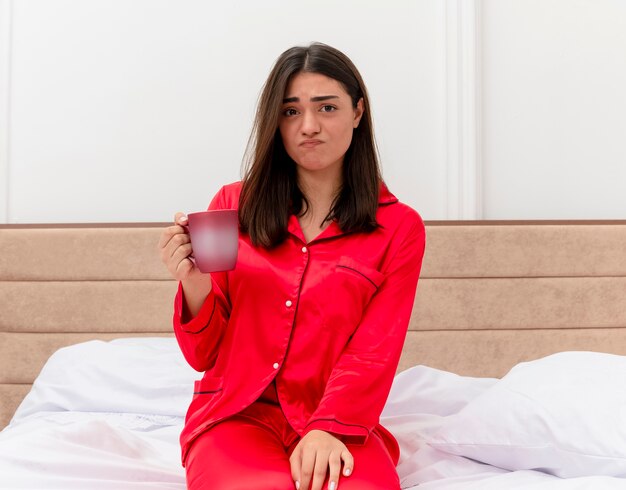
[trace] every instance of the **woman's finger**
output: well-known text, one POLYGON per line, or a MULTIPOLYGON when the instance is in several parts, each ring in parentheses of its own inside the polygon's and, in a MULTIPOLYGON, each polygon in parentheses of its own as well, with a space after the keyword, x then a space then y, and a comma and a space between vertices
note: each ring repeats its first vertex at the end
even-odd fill
POLYGON ((301 464, 301 453, 300 448, 296 447, 290 456, 289 461, 291 469, 291 473, 296 489, 300 488, 301 476, 300 472, 301 464))
POLYGON ((315 457, 315 463, 312 482, 311 490, 321 490, 325 480, 328 472, 329 462, 329 454, 328 452, 317 450, 315 457))
POLYGON ((329 472, 329 477, 327 489, 330 490, 336 490, 338 485, 341 468, 341 463, 342 463, 339 451, 334 451, 330 454, 328 462, 329 472))
POLYGON ((174 222, 175 224, 179 224, 186 225, 188 220, 186 215, 185 214, 181 212, 177 212, 176 214, 175 212, 174 222))
POLYGON ((191 261, 187 259, 183 259, 183 260, 179 262, 174 271, 174 276, 182 279, 186 278, 193 269, 195 265, 191 261))
POLYGON ((299 490, 309 490, 312 479, 315 466, 316 456, 315 450, 309 449, 303 449, 302 452, 300 471, 300 481, 299 490))
POLYGON ((184 233, 187 231, 182 227, 187 225, 187 218, 185 214, 181 212, 176 212, 174 219, 174 226, 167 227, 162 233, 159 240, 159 248, 161 249, 165 248, 173 236, 180 233, 184 233))
POLYGON ((162 261, 166 263, 167 266, 170 270, 176 267, 180 261, 189 254, 182 255, 187 251, 183 249, 181 252, 181 247, 185 247, 190 241, 186 234, 176 234, 171 238, 167 244, 161 251, 161 255, 162 261))
MULTIPOLYGON (((182 249, 186 250, 191 248, 190 239, 188 235, 184 233, 175 235, 170 241, 170 244, 167 245, 171 247, 171 257, 173 257, 182 249)), ((185 256, 189 255, 187 253, 185 256)))
POLYGON ((168 227, 163 230, 160 236, 158 244, 158 249, 164 249, 171 241, 175 237, 180 234, 189 236, 188 235, 186 228, 181 225, 174 225, 168 227))
POLYGON ((352 455, 348 449, 344 449, 341 454, 341 458, 344 463, 343 476, 348 477, 353 473, 354 469, 354 459, 352 455))
POLYGON ((171 239, 177 232, 177 230, 182 228, 176 225, 167 227, 163 230, 160 236, 158 245, 160 249, 165 248, 171 239))
POLYGON ((175 249, 174 253, 170 259, 173 265, 177 267, 179 263, 187 259, 191 255, 192 251, 191 244, 187 243, 179 246, 175 249))

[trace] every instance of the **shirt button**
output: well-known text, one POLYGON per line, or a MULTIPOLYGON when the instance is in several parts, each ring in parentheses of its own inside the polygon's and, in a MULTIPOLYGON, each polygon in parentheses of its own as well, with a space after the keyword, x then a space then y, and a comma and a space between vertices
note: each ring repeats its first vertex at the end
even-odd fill
POLYGON ((285 303, 285 304, 287 307, 291 307, 292 306, 292 302, 291 300, 287 300, 285 303))
POLYGON ((273 366, 274 369, 278 369, 279 367, 279 363, 274 363, 273 366))
POLYGON ((301 248, 303 249, 301 249, 303 253, 306 253, 307 251, 307 247, 305 246, 303 247, 301 248))

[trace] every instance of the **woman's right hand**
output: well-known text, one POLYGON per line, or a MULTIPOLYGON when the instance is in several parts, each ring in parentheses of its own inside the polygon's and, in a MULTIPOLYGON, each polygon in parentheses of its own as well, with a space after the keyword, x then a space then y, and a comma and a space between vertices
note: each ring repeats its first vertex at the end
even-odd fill
POLYGON ((168 269, 173 278, 181 282, 183 293, 183 308, 181 320, 185 324, 197 315, 212 288, 211 277, 209 273, 201 273, 189 256, 192 251, 190 238, 185 228, 187 224, 187 218, 182 212, 175 213, 174 225, 163 230, 159 242, 161 259, 168 269))
POLYGON ((191 243, 189 235, 184 227, 187 225, 187 218, 183 213, 179 212, 175 214, 174 225, 164 229, 160 237, 159 246, 161 259, 174 279, 181 281, 193 278, 199 274, 201 274, 189 256, 192 252, 191 243))

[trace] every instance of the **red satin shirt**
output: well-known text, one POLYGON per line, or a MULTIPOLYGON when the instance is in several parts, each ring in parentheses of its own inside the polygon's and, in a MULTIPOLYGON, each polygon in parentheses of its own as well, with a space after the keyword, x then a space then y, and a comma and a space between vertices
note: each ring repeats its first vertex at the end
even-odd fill
MULTIPOLYGON (((181 324, 182 290, 180 283, 174 306, 174 332, 185 358, 194 369, 207 372, 196 384, 181 438, 183 465, 192 440, 212 425, 242 410, 257 400, 274 380, 279 403, 290 425, 301 437, 314 428, 330 432, 346 442, 364 443, 373 430, 381 435, 396 465, 399 457, 398 445, 392 435, 379 424, 379 417, 388 396, 400 357, 412 309, 425 245, 425 229, 419 214, 399 201, 382 184, 376 218, 381 227, 370 233, 343 233, 334 221, 318 236, 307 244, 296 216, 289 218, 287 240, 271 250, 253 246, 247 234, 240 233, 238 259, 235 270, 211 274, 212 289, 197 316, 185 324, 181 324)), ((211 202, 209 209, 237 209, 241 183, 235 183, 222 188, 211 202)))

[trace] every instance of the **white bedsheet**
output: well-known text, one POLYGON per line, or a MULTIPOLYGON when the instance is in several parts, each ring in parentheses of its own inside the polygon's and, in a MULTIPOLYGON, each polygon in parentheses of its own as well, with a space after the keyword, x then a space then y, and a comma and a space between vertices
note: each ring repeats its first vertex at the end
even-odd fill
MULTIPOLYGON (((180 464, 178 438, 195 379, 201 376, 186 365, 173 338, 121 339, 110 342, 93 341, 62 349, 51 357, 11 422, 0 434, 0 489, 89 490, 185 489, 184 471, 180 464)), ((401 455, 398 471, 403 488, 424 490, 513 489, 595 490, 626 489, 626 479, 597 476, 564 479, 539 471, 509 471, 441 451, 428 444, 434 436, 455 414, 499 383, 496 379, 462 377, 419 365, 396 376, 381 422, 394 433, 400 443, 401 455)))

